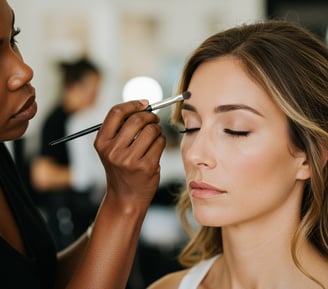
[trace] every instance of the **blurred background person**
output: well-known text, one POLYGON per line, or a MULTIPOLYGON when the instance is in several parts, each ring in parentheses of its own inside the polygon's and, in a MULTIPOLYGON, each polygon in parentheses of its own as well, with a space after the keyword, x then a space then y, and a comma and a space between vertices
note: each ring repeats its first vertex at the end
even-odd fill
POLYGON ((84 189, 75 189, 73 183, 72 160, 70 156, 70 150, 67 143, 62 143, 53 147, 48 144, 53 140, 62 137, 70 133, 67 128, 70 118, 76 114, 93 106, 96 101, 101 81, 101 73, 99 68, 88 59, 82 58, 72 62, 60 63, 62 79, 62 89, 59 103, 54 108, 45 120, 41 133, 41 142, 40 151, 33 160, 31 164, 31 181, 32 185, 35 190, 34 198, 50 227, 54 236, 58 249, 62 249, 76 239, 88 226, 93 219, 96 209, 89 200, 90 196, 90 188, 84 187, 84 189))
MULTIPOLYGON (((71 185, 77 193, 83 193, 88 192, 89 197, 88 202, 80 205, 88 205, 88 208, 80 208, 81 211, 87 211, 90 205, 98 206, 102 199, 105 190, 106 182, 106 177, 101 163, 93 145, 95 138, 95 132, 73 140, 66 143, 71 163, 71 185)), ((67 134, 70 135, 98 123, 99 113, 97 109, 93 106, 77 112, 68 119, 66 128, 67 130, 67 134)))

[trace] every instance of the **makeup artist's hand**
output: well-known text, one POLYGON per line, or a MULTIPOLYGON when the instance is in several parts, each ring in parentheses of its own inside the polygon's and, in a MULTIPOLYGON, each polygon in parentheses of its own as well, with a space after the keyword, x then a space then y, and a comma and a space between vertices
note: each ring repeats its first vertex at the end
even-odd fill
POLYGON ((139 205, 145 208, 148 207, 156 191, 159 184, 160 170, 159 160, 165 146, 166 141, 159 124, 159 117, 155 114, 143 110, 148 106, 148 101, 131 101, 114 106, 109 112, 101 128, 98 133, 95 143, 95 147, 105 168, 108 182, 108 196, 110 200, 120 205, 139 205))
POLYGON ((159 117, 151 112, 144 111, 149 101, 131 101, 114 106, 107 115, 98 133, 94 144, 106 171, 107 181, 107 192, 100 206, 92 228, 91 237, 84 236, 82 240, 83 254, 81 250, 77 251, 81 257, 78 268, 70 282, 68 288, 89 288, 100 289, 104 288, 119 289, 125 289, 137 248, 141 227, 148 208, 159 185, 160 169, 159 163, 166 141, 159 123, 159 117))

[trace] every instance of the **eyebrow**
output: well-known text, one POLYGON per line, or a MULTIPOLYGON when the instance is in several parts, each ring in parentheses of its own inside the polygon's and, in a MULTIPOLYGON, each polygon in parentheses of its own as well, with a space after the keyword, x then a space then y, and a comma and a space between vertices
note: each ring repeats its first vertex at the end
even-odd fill
MULTIPOLYGON (((262 114, 253 108, 249 106, 242 104, 227 104, 225 105, 220 105, 214 108, 214 113, 221 113, 233 111, 238 110, 246 110, 251 112, 262 117, 264 117, 262 114)), ((181 111, 183 109, 194 112, 197 112, 196 108, 193 106, 189 104, 185 103, 183 103, 181 107, 181 111)))

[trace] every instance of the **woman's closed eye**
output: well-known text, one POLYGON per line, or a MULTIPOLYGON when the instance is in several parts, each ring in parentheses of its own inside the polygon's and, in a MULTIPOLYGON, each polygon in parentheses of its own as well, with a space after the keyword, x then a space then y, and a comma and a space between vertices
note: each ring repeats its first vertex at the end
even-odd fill
POLYGON ((190 134, 192 133, 200 130, 200 128, 186 128, 184 129, 179 131, 179 133, 184 134, 190 134))
MULTIPOLYGON (((226 128, 222 130, 225 131, 223 132, 234 137, 240 137, 244 136, 244 137, 248 136, 250 132, 248 131, 241 131, 233 130, 226 128)), ((184 129, 179 131, 179 133, 184 134, 191 134, 200 130, 200 128, 186 128, 184 129)))
POLYGON ((235 137, 240 137, 244 136, 244 137, 248 136, 250 132, 248 131, 241 131, 233 130, 225 128, 224 131, 225 133, 235 137))

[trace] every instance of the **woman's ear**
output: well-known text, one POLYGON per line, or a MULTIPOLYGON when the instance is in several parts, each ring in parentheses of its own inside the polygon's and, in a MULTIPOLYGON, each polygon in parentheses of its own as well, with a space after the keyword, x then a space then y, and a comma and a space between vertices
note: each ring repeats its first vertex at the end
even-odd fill
POLYGON ((298 162, 297 165, 296 179, 299 180, 306 180, 310 178, 311 176, 311 169, 307 156, 308 155, 304 152, 298 152, 296 157, 298 162))
MULTIPOLYGON (((304 152, 300 151, 296 153, 295 154, 295 158, 299 160, 298 167, 296 178, 298 180, 305 180, 310 178, 311 176, 311 168, 308 159, 307 154, 304 152)), ((322 156, 322 165, 323 169, 327 164, 328 160, 328 149, 321 145, 320 152, 322 156)))

